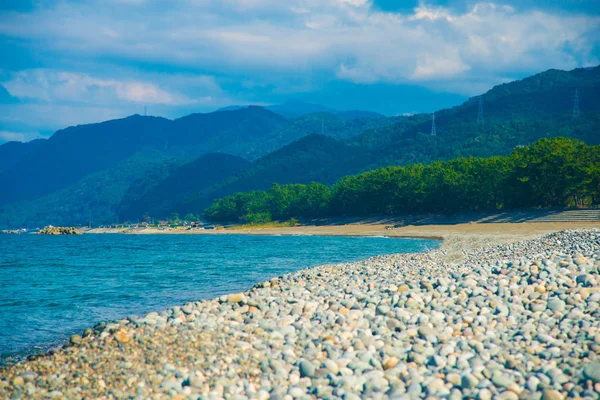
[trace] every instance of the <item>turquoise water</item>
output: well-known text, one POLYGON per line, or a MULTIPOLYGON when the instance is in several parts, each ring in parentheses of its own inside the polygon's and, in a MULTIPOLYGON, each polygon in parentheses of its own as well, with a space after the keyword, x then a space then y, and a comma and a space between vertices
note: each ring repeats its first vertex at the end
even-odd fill
POLYGON ((426 251, 437 247, 439 242, 427 240, 349 237, 250 236, 244 235, 92 235, 68 236, 0 235, 0 363, 29 354, 40 352, 65 341, 69 336, 97 323, 160 310, 189 301, 211 298, 224 294, 248 289, 258 282, 306 267, 335 262, 353 261, 380 254, 426 251))

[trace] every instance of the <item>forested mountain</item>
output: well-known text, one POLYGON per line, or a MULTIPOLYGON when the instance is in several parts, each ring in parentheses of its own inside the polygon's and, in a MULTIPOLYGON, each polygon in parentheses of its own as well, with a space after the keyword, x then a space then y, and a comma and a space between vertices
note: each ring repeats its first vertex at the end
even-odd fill
MULTIPOLYGON (((273 182, 288 183, 296 182, 307 183, 311 181, 332 182, 340 176, 353 170, 356 160, 361 154, 361 150, 344 144, 326 136, 314 134, 305 137, 256 161, 241 171, 213 185, 208 185, 202 180, 192 180, 189 189, 197 188, 194 193, 187 193, 173 200, 170 207, 163 207, 179 214, 199 213, 211 203, 213 199, 238 191, 268 188, 273 182)), ((121 218, 136 219, 147 210, 136 205, 151 200, 151 195, 144 195, 136 204, 123 204, 121 218)))
MULTIPOLYGON (((133 204, 133 198, 143 196, 148 188, 158 185, 179 167, 211 152, 223 152, 253 160, 325 127, 328 135, 339 138, 347 138, 360 133, 365 129, 393 123, 396 119, 378 118, 359 118, 347 120, 330 114, 308 115, 294 119, 288 119, 260 107, 246 107, 241 109, 204 114, 194 114, 175 120, 135 115, 127 118, 95 124, 77 126, 58 131, 50 139, 26 143, 12 142, 0 145, 0 226, 40 225, 39 221, 51 221, 55 218, 70 224, 88 222, 109 223, 118 217, 119 204, 126 193, 126 204, 133 204), (143 191, 139 182, 145 182, 143 191)), ((203 175, 185 183, 196 191, 213 182, 203 182, 203 175)))
POLYGON ((73 127, 56 132, 52 137, 44 142, 37 151, 27 154, 8 169, 0 173, 0 185, 4 190, 0 194, 0 204, 34 199, 66 187, 91 174, 107 168, 120 162, 146 146, 153 147, 164 145, 163 138, 167 136, 170 121, 162 118, 133 116, 120 120, 107 121, 103 123, 73 127))
POLYGON ((38 149, 45 140, 43 139, 38 139, 28 142, 21 142, 11 141, 0 145, 0 172, 10 168, 22 158, 38 149))
POLYGON ((347 111, 344 111, 336 113, 336 115, 347 120, 351 120, 361 118, 381 118, 385 116, 383 115, 375 112, 359 110, 351 110, 347 111))
MULTIPOLYGON (((430 162, 468 156, 485 157, 508 154, 518 146, 528 144, 540 139, 560 136, 577 138, 591 144, 600 144, 600 68, 580 69, 568 72, 551 70, 520 81, 502 85, 494 88, 482 96, 484 124, 477 124, 479 97, 473 98, 459 106, 436 113, 437 136, 431 136, 431 115, 421 114, 409 117, 397 118, 394 124, 369 129, 360 135, 350 137, 341 143, 353 147, 355 151, 345 150, 344 156, 338 158, 326 175, 319 177, 319 166, 313 167, 312 160, 304 165, 305 174, 316 176, 315 182, 328 183, 345 175, 385 166, 430 162), (573 106, 576 89, 580 104, 580 118, 573 118, 573 106)), ((231 182, 221 191, 222 195, 251 190, 265 190, 267 179, 258 183, 253 180, 252 172, 248 172, 244 179, 231 182)), ((294 180, 282 173, 270 175, 263 170, 263 175, 272 177, 272 183, 305 183, 310 180, 294 180)), ((272 165, 273 171, 284 171, 285 160, 281 165, 272 165)), ((198 202, 192 212, 199 213, 202 202, 198 202)), ((314 113, 308 120, 319 120, 314 113)), ((311 153, 305 146, 304 152, 311 153)))
POLYGON ((202 114, 193 114, 174 120, 171 125, 169 137, 167 139, 170 146, 193 148, 198 149, 200 153, 217 152, 222 152, 249 159, 254 159, 279 147, 285 142, 284 138, 274 133, 280 131, 290 124, 286 118, 260 107, 253 106, 237 110, 217 112, 202 114))
POLYGON ((355 137, 368 130, 374 130, 389 126, 405 118, 406 117, 381 117, 381 116, 369 118, 365 117, 357 118, 346 118, 341 115, 322 112, 318 112, 305 115, 291 119, 291 123, 281 134, 282 136, 296 140, 306 136, 306 132, 317 133, 339 140, 345 140, 355 137))
MULTIPOLYGON (((66 187, 89 175, 111 167, 141 151, 148 148, 155 149, 173 156, 191 160, 207 152, 220 150, 224 147, 234 154, 260 153, 259 149, 263 145, 263 138, 287 122, 283 117, 257 107, 233 111, 208 114, 196 114, 172 121, 162 118, 135 115, 127 118, 95 124, 77 126, 58 131, 41 145, 37 151, 24 155, 9 168, 0 173, 0 187, 6 188, 0 194, 0 204, 33 199, 66 187)), ((264 150, 265 154, 273 149, 269 146, 264 150)))
POLYGON ((154 181, 160 181, 168 177, 171 172, 178 167, 178 161, 173 159, 171 155, 154 149, 149 149, 139 152, 109 168, 94 173, 65 188, 30 201, 21 201, 8 204, 0 205, 0 227, 15 227, 19 226, 38 227, 50 224, 59 225, 87 224, 91 222, 95 224, 101 224, 115 222, 117 218, 116 207, 127 192, 132 182, 136 182, 141 177, 154 181))
MULTIPOLYGON (((222 152, 250 159, 255 159, 312 132, 301 120, 297 123, 260 107, 248 107, 233 111, 223 111, 206 114, 193 114, 173 121, 162 118, 135 115, 127 118, 95 124, 77 126, 58 131, 49 139, 36 146, 32 143, 24 144, 8 143, 1 146, 3 159, 0 165, 0 186, 5 189, 0 194, 0 205, 18 201, 31 200, 67 187, 91 174, 110 168, 145 149, 154 149, 184 161, 189 161, 209 152, 222 152), (35 148, 36 151, 21 151, 35 148)), ((346 137, 359 133, 370 125, 361 120, 337 122, 332 135, 346 137)), ((387 120, 383 119, 378 125, 385 124, 387 120)))
POLYGON ((135 180, 124 195, 119 208, 118 214, 120 220, 136 220, 140 218, 140 211, 150 216, 164 216, 179 209, 178 204, 185 203, 189 196, 208 188, 217 183, 246 168, 250 163, 243 158, 221 153, 209 153, 192 162, 175 169, 162 180, 158 177, 145 177, 135 180))
MULTIPOLYGON (((265 109, 289 118, 295 118, 310 114, 321 113, 325 113, 335 115, 347 120, 351 120, 361 118, 381 118, 385 116, 383 115, 372 111, 356 110, 341 111, 328 107, 317 104, 308 103, 296 100, 290 100, 284 103, 264 106, 265 109)), ((248 106, 238 106, 234 105, 219 109, 219 111, 232 110, 239 110, 248 106)))
POLYGON ((274 184, 268 191, 255 191, 239 193, 216 200, 205 212, 205 216, 211 220, 221 222, 261 223, 292 218, 310 218, 326 216, 361 216, 418 212, 438 213, 480 210, 492 210, 528 207, 555 207, 596 205, 600 203, 600 146, 589 146, 575 139, 555 138, 542 139, 534 144, 517 148, 510 155, 485 158, 461 158, 443 162, 438 161, 428 165, 416 164, 400 167, 389 167, 366 172, 360 175, 344 177, 330 187, 319 183, 283 185, 274 184))
MULTIPOLYGON (((88 211, 71 213, 99 223, 106 223, 120 211, 122 216, 135 220, 152 210, 167 210, 198 213, 215 198, 241 191, 266 189, 273 183, 304 183, 312 181, 330 183, 343 176, 385 166, 424 163, 466 156, 507 155, 518 145, 525 145, 540 139, 560 136, 577 138, 589 144, 600 143, 600 67, 567 71, 550 70, 523 80, 497 86, 482 96, 484 122, 478 125, 477 119, 480 97, 475 97, 461 105, 436 112, 437 136, 431 136, 431 114, 420 114, 408 117, 346 118, 342 115, 318 112, 289 119, 257 106, 205 114, 196 114, 173 121, 160 118, 135 116, 120 120, 65 129, 39 145, 39 149, 21 156, 0 174, 0 195, 0 226, 51 219, 57 204, 83 208, 88 211), (189 174, 177 172, 179 168, 209 152, 221 152, 255 161, 242 170, 218 181, 206 182, 202 174, 190 181, 189 174), (149 190, 170 177, 175 187, 183 187, 176 179, 185 179, 186 195, 167 199, 157 208, 146 207, 149 190), (94 214, 93 204, 96 195, 103 198, 102 213, 94 214), (574 119, 573 106, 576 89, 579 97, 580 116, 574 119), (100 189, 93 182, 107 182, 109 177, 120 184, 100 189), (319 131, 330 137, 306 136, 319 131)), ((70 223, 83 222, 74 216, 70 223)))
POLYGON ((477 123, 480 96, 474 97, 461 105, 435 113, 437 136, 431 138, 432 116, 423 114, 415 115, 388 126, 364 132, 349 141, 354 145, 368 148, 379 156, 370 167, 431 161, 471 155, 484 156, 507 154, 516 146, 530 143, 544 137, 562 136, 579 138, 590 144, 600 143, 600 137, 597 133, 600 121, 600 66, 589 69, 578 69, 571 71, 550 70, 525 79, 497 86, 481 96, 484 120, 482 125, 477 123), (572 118, 576 90, 579 98, 580 118, 572 118))
POLYGON ((271 111, 284 116, 291 118, 305 115, 315 113, 326 113, 335 114, 339 112, 334 109, 324 106, 317 104, 308 103, 296 100, 290 100, 285 103, 267 106, 266 107, 271 111))

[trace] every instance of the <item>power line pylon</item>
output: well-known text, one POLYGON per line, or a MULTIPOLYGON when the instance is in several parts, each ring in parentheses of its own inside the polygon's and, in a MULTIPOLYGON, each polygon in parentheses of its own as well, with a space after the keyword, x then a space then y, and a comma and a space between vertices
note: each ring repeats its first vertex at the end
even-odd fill
POLYGON ((435 121, 435 113, 436 112, 432 113, 432 123, 431 136, 437 136, 436 126, 435 121))
POLYGON ((483 126, 484 124, 483 105, 483 95, 480 95, 479 98, 478 111, 477 120, 477 124, 483 126))
POLYGON ((575 92, 574 100, 573 113, 573 119, 579 119, 581 115, 580 113, 579 98, 578 89, 576 89, 575 92))

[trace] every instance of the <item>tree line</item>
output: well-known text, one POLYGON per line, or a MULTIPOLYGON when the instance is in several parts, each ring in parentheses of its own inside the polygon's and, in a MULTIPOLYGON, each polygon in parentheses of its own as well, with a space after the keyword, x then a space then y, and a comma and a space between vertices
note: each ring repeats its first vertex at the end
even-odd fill
POLYGON ((542 139, 531 145, 517 147, 509 155, 484 158, 469 157, 431 163, 381 168, 357 175, 344 177, 331 186, 318 183, 281 185, 273 184, 269 190, 242 192, 215 200, 203 215, 210 220, 224 222, 262 223, 293 218, 312 218, 334 216, 359 216, 421 212, 448 213, 462 211, 579 206, 587 206, 600 203, 600 146, 589 146, 579 140, 564 138, 542 139))

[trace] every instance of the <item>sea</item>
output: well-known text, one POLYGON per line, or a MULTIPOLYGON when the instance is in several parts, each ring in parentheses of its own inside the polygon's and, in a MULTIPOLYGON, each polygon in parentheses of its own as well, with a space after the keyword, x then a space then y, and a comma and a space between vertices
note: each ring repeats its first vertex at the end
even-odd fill
POLYGON ((0 235, 0 365, 14 363, 29 355, 45 352, 66 342, 72 334, 81 334, 83 330, 100 322, 117 320, 133 315, 142 316, 151 311, 160 311, 173 306, 249 289, 255 284, 287 273, 322 264, 355 261, 382 254, 422 252, 438 248, 439 242, 431 240, 369 237, 220 235, 122 235, 118 234, 63 236, 23 235, 0 235))

